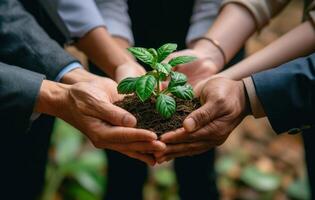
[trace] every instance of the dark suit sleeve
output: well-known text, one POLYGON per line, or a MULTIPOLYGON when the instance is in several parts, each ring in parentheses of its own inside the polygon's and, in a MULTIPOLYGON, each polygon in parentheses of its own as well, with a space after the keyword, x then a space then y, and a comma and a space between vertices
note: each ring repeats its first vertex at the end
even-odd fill
POLYGON ((252 77, 255 87, 257 95, 274 130, 278 133, 280 133, 288 131, 292 133, 302 132, 307 129, 312 129, 315 125, 315 53, 307 57, 294 60, 277 68, 255 74, 252 77))
POLYGON ((36 22, 32 16, 24 10, 23 6, 16 0, 0 0, 0 60, 9 64, 18 66, 46 75, 48 80, 54 80, 60 71, 69 64, 76 61, 75 59, 68 54, 54 41, 48 37, 48 36, 36 22))
MULTIPOLYGON (((26 131, 30 123, 30 118, 33 112, 34 107, 42 82, 45 77, 44 75, 40 74, 17 67, 8 65, 0 62, 0 119, 1 127, 6 127, 10 128, 9 130, 15 129, 19 129, 19 131, 26 131)), ((2 130, 7 130, 7 128, 2 128, 2 130)))

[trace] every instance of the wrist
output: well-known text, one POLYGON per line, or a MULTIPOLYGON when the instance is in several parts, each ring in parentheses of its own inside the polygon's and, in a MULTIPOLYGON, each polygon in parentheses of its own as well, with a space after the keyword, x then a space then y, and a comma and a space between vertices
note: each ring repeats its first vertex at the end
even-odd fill
POLYGON ((46 80, 45 79, 42 83, 39 93, 38 97, 34 110, 34 112, 38 113, 42 113, 58 117, 58 111, 62 110, 62 106, 67 98, 68 94, 68 91, 70 86, 46 80))
POLYGON ((190 45, 192 49, 193 49, 198 52, 199 52, 204 55, 205 55, 205 58, 211 59, 217 68, 217 71, 221 71, 223 69, 224 65, 224 59, 223 59, 221 51, 219 50, 217 46, 216 46, 212 43, 204 39, 201 39, 197 40, 190 45))
POLYGON ((249 96, 247 91, 246 88, 245 84, 243 80, 239 81, 237 81, 241 91, 242 91, 241 94, 241 98, 239 99, 243 99, 243 113, 245 116, 252 115, 252 113, 251 109, 249 96))
POLYGON ((77 68, 79 69, 75 69, 69 72, 62 77, 61 82, 65 84, 74 84, 80 82, 86 82, 94 80, 97 76, 89 72, 82 68, 77 68))

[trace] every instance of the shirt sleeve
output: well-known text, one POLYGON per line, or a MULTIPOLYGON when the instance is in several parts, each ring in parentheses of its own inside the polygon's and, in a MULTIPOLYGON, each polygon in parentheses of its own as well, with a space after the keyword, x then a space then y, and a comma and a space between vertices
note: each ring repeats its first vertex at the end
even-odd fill
POLYGON ((83 37, 87 33, 93 29, 97 27, 104 26, 105 28, 105 24, 101 14, 94 0, 39 0, 39 1, 45 10, 60 30, 66 37, 69 42, 74 39, 83 37))
POLYGON ((264 111, 260 101, 256 93, 256 90, 253 81, 251 77, 246 77, 248 78, 243 79, 243 82, 245 86, 249 101, 250 106, 252 113, 252 115, 256 118, 261 118, 266 116, 265 112, 264 111))
POLYGON ((291 1, 289 0, 224 0, 221 7, 223 8, 226 5, 230 3, 235 3, 244 6, 252 15, 253 16, 256 23, 256 26, 258 30, 262 29, 265 25, 269 23, 270 19, 282 11, 282 9, 291 1))
POLYGON ((132 46, 134 43, 134 39, 131 27, 131 21, 130 17, 128 13, 128 5, 127 0, 96 0, 97 7, 98 7, 100 11, 107 29, 111 35, 121 37, 127 40, 132 46))
POLYGON ((56 82, 60 82, 60 81, 63 77, 64 75, 73 70, 79 68, 83 68, 83 67, 79 62, 75 62, 73 63, 72 63, 68 65, 60 71, 55 80, 56 82))
POLYGON ((196 0, 195 5, 193 10, 193 14, 191 18, 191 25, 188 32, 186 39, 186 43, 188 44, 192 41, 202 36, 207 33, 208 29, 210 28, 218 13, 222 0, 196 0))

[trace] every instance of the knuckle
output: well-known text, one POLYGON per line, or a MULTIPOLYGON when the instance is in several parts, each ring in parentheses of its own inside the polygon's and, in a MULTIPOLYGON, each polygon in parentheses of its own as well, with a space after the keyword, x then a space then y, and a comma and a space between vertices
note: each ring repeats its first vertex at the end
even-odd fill
POLYGON ((216 103, 218 105, 225 105, 226 103, 226 97, 225 99, 224 95, 220 94, 217 96, 216 103))
POLYGON ((211 114, 210 110, 206 109, 208 108, 204 108, 200 110, 199 111, 195 117, 194 117, 196 121, 196 122, 200 122, 201 120, 201 122, 206 121, 208 120, 211 114))

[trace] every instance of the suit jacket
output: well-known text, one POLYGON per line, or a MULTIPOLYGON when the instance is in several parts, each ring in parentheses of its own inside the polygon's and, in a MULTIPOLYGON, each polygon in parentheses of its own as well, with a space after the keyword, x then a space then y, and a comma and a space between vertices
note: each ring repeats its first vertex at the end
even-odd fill
POLYGON ((257 95, 274 130, 278 133, 289 131, 289 133, 309 132, 310 131, 315 130, 315 65, 315 53, 307 57, 294 60, 277 68, 254 74, 252 77, 255 87, 257 95))
POLYGON ((33 109, 43 77, 47 76, 47 79, 54 80, 62 69, 72 62, 78 61, 66 53, 57 43, 50 39, 47 35, 36 22, 34 18, 28 13, 24 9, 20 3, 16 0, 0 0, 0 62, 2 62, 0 66, 0 126, 3 127, 2 130, 6 130, 5 127, 11 126, 10 131, 13 134, 21 131, 25 132, 29 124, 33 109), (10 65, 19 66, 14 67, 10 65), (28 70, 20 69, 24 68, 28 70))
POLYGON ((0 62, 0 123, 3 130, 10 130, 11 134, 15 130, 24 132, 28 127, 30 123, 30 118, 33 112, 34 105, 35 105, 39 90, 42 82, 45 77, 44 75, 35 72, 29 71, 19 67, 13 66, 8 65, 0 62))
POLYGON ((16 0, 0 0, 0 61, 11 65, 15 65, 36 72, 46 75, 47 79, 54 80, 62 69, 69 64, 73 62, 77 62, 78 61, 68 54, 55 42, 48 37, 48 36, 37 23, 35 19, 30 14, 26 12, 21 4, 16 0))

